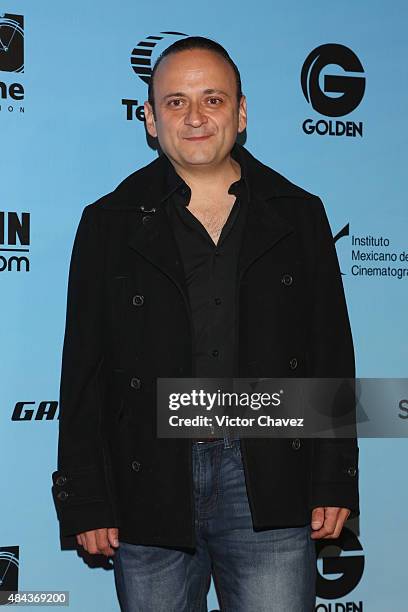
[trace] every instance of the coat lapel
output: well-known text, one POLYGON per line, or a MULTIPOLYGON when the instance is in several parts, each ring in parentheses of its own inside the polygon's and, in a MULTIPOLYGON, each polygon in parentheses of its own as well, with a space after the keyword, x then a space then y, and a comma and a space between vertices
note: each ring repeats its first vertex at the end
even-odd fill
POLYGON ((247 268, 262 255, 276 244, 282 239, 294 231, 294 228, 273 210, 273 201, 266 201, 261 199, 257 196, 253 195, 248 206, 248 212, 244 229, 238 263, 238 283, 247 268))
MULTIPOLYGON (((186 294, 186 285, 178 247, 173 234, 168 217, 162 205, 151 205, 144 208, 156 208, 156 212, 148 214, 150 220, 146 223, 140 222, 135 226, 130 226, 128 243, 131 248, 135 250, 163 272, 178 285, 181 290, 186 294)), ((238 281, 250 265, 282 239, 293 232, 294 228, 273 210, 273 202, 263 201, 257 197, 253 197, 248 206, 238 263, 238 281)), ((141 210, 141 216, 145 216, 141 210)))
POLYGON ((141 218, 137 224, 133 225, 129 228, 128 245, 137 252, 167 275, 181 289, 184 294, 187 294, 186 284, 182 266, 180 253, 169 222, 168 216, 162 204, 152 202, 143 206, 147 210, 153 208, 157 209, 154 213, 145 213, 141 210, 139 213, 141 218), (148 217, 148 222, 143 223, 143 217, 148 217))
MULTIPOLYGON (((233 155, 239 162, 246 175, 250 186, 249 201, 238 263, 238 281, 250 265, 282 239, 294 231, 293 226, 275 211, 274 198, 287 197, 286 189, 289 183, 272 170, 261 164, 244 148, 236 145, 233 150, 233 155), (283 180, 283 193, 281 177, 283 180)), ((164 178, 168 162, 164 158, 155 160, 149 167, 149 174, 145 179, 145 185, 143 203, 134 204, 133 193, 131 209, 140 217, 128 227, 128 245, 157 267, 176 283, 186 297, 187 293, 180 253, 164 206, 163 198, 165 186, 164 178), (149 217, 148 223, 142 222, 145 216, 149 217), (146 212, 155 208, 155 212, 146 212)))

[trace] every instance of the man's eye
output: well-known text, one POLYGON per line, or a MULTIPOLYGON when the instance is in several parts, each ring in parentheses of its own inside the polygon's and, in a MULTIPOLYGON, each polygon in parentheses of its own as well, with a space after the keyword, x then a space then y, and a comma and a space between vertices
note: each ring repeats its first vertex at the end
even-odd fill
POLYGON ((173 99, 168 102, 168 105, 173 106, 177 106, 177 107, 181 105, 182 101, 181 99, 173 99))
POLYGON ((209 98, 210 105, 217 105, 222 102, 222 99, 214 97, 209 98))

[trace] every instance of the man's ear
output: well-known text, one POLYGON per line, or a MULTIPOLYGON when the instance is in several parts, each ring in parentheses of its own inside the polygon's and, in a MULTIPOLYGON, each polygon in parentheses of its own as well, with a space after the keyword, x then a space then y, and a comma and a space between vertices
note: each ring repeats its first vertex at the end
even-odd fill
POLYGON ((244 131, 247 125, 247 107, 246 96, 242 95, 240 100, 239 107, 239 111, 238 132, 240 133, 244 131))
POLYGON ((154 116, 153 109, 151 105, 147 100, 144 104, 144 108, 145 120, 146 128, 150 136, 154 138, 157 138, 157 133, 154 116))

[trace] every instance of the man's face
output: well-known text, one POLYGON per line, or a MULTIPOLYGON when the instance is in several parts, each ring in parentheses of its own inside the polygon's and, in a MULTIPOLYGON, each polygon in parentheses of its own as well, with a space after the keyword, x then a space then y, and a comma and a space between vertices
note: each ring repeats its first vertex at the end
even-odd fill
POLYGON ((238 131, 242 132, 246 126, 246 99, 242 96, 239 106, 237 100, 237 85, 234 71, 227 61, 216 53, 208 50, 195 49, 174 53, 163 59, 155 74, 154 80, 155 118, 150 104, 146 101, 145 106, 146 127, 150 135, 158 138, 161 149, 173 161, 183 167, 188 167, 200 165, 215 166, 226 158, 234 145, 238 131))

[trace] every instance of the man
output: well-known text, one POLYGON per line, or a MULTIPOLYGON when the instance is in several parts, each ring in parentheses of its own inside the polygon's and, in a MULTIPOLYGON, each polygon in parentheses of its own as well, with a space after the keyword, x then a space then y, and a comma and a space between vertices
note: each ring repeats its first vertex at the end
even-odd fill
POLYGON ((126 178, 113 192, 85 207, 76 236, 71 260, 61 382, 58 469, 53 475, 53 491, 62 535, 74 535, 87 552, 113 556, 118 595, 124 611, 206 611, 206 596, 212 571, 222 610, 237 612, 300 612, 315 609, 315 539, 339 537, 346 518, 358 515, 358 447, 355 439, 252 439, 229 435, 203 440, 157 438, 156 429, 156 377, 354 377, 354 360, 352 340, 340 273, 329 226, 321 201, 260 162, 235 140, 246 129, 247 109, 237 68, 221 45, 201 37, 189 37, 173 44, 161 55, 154 68, 145 105, 146 126, 150 136, 157 139, 162 152, 158 159, 126 178))

